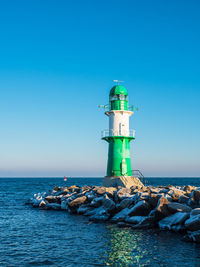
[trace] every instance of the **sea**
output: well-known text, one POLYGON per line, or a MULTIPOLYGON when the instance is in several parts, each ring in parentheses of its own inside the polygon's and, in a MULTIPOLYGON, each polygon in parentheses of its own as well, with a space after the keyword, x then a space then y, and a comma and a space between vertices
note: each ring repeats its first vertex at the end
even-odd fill
MULTIPOLYGON (((32 197, 34 193, 45 192, 54 188, 54 186, 69 186, 75 184, 80 186, 87 185, 101 185, 103 179, 99 178, 69 178, 66 182, 61 178, 0 178, 0 267, 6 266, 10 267, 37 266, 147 266, 200 266, 200 244, 190 243, 182 241, 182 235, 174 233, 161 231, 157 229, 141 230, 135 230, 128 228, 118 228, 116 225, 108 223, 95 223, 89 222, 87 217, 76 215, 71 215, 64 211, 43 210, 34 208, 26 204, 28 199, 32 197)), ((200 186, 200 178, 146 178, 147 185, 191 185, 200 186)))

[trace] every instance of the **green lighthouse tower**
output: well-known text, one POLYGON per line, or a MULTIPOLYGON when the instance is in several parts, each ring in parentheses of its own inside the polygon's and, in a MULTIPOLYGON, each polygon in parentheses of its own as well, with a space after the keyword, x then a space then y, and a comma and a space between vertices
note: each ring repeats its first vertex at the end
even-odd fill
POLYGON ((142 185, 141 181, 136 177, 134 176, 134 172, 131 167, 130 146, 130 142, 135 139, 135 131, 129 129, 129 118, 133 113, 133 106, 130 108, 128 105, 128 94, 126 88, 119 84, 112 87, 110 91, 109 98, 109 105, 103 106, 108 109, 104 112, 109 118, 109 130, 102 131, 102 139, 109 143, 108 153, 107 170, 107 175, 103 179, 103 186, 119 186, 130 187, 135 184, 142 185))

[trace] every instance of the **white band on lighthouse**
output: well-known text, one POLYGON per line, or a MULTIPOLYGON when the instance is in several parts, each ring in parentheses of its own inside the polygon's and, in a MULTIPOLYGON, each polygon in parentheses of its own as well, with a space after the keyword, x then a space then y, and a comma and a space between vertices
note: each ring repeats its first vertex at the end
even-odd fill
POLYGON ((109 116, 109 135, 112 136, 129 136, 130 133, 129 128, 129 117, 134 113, 131 111, 113 110, 105 114, 109 116))

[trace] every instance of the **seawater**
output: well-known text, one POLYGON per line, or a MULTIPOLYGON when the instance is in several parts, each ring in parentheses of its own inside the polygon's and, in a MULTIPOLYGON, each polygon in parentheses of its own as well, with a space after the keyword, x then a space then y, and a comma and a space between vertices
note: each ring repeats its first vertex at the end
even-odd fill
MULTIPOLYGON (((108 223, 93 223, 89 222, 87 217, 76 215, 70 215, 64 211, 56 211, 35 209, 25 204, 28 199, 35 193, 52 190, 54 186, 60 186, 76 184, 81 186, 86 185, 101 185, 101 178, 72 178, 64 182, 62 178, 0 178, 0 266, 18 267, 25 266, 200 266, 200 244, 181 242, 181 235, 168 232, 161 232, 157 230, 141 230, 123 229, 108 223)), ((153 185, 188 185, 186 184, 200 186, 200 178, 148 178, 147 183, 153 185)))

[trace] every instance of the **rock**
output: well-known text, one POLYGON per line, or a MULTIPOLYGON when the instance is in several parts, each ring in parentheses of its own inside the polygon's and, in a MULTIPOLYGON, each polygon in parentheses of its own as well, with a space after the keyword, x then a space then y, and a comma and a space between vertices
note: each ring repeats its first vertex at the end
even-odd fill
POLYGON ((61 203, 61 209, 64 210, 68 210, 68 204, 66 200, 62 200, 61 203))
POLYGON ((159 198, 160 198, 160 196, 156 194, 150 194, 149 197, 148 202, 152 208, 155 208, 157 206, 159 198))
POLYGON ((77 210, 77 213, 80 214, 85 215, 85 213, 88 213, 92 211, 93 210, 95 210, 91 207, 87 205, 89 204, 83 204, 79 206, 77 210))
POLYGON ((149 213, 149 216, 154 218, 154 221, 156 221, 160 220, 165 217, 170 215, 170 213, 168 209, 168 203, 169 203, 167 199, 166 198, 162 196, 159 200, 156 208, 149 213))
POLYGON ((141 192, 140 199, 141 200, 148 200, 149 198, 149 193, 147 192, 143 192, 142 194, 141 192))
POLYGON ((178 212, 174 214, 164 218, 165 219, 160 220, 158 224, 160 229, 165 230, 170 230, 173 228, 171 227, 178 224, 182 224, 186 221, 185 220, 189 218, 189 213, 185 212, 178 212))
POLYGON ((50 196, 46 196, 45 199, 46 201, 47 199, 48 203, 56 203, 57 201, 57 197, 56 196, 48 195, 50 196))
POLYGON ((111 199, 110 199, 107 195, 103 201, 103 208, 107 211, 105 212, 110 213, 115 210, 116 206, 113 200, 111 199))
POLYGON ((131 193, 131 189, 129 188, 121 188, 117 193, 118 198, 121 200, 123 200, 123 199, 128 197, 132 197, 131 193))
POLYGON ((190 216, 190 218, 185 221, 185 225, 186 229, 193 231, 195 231, 200 230, 200 215, 198 214, 199 215, 190 216))
POLYGON ((131 216, 133 217, 129 217, 125 218, 125 222, 132 224, 137 224, 141 223, 144 219, 145 218, 147 217, 145 216, 131 216))
POLYGON ((57 192, 57 191, 61 190, 61 187, 55 186, 53 190, 53 191, 57 192))
MULTIPOLYGON (((137 192, 134 197, 134 201, 135 204, 139 202, 142 194, 141 192, 137 192)), ((132 198, 133 196, 130 195, 129 197, 132 198)))
POLYGON ((192 216, 200 214, 200 208, 196 208, 192 210, 190 214, 192 216))
POLYGON ((33 198, 31 200, 33 207, 39 207, 40 203, 43 201, 43 197, 39 194, 35 194, 33 198))
POLYGON ((103 222, 108 220, 110 215, 109 215, 105 210, 103 214, 95 214, 89 217, 90 222, 91 221, 98 222, 102 222, 103 220, 103 222))
POLYGON ((141 222, 137 224, 132 226, 133 229, 149 229, 154 227, 155 221, 154 223, 154 218, 152 217, 146 216, 145 215, 143 220, 141 220, 141 222))
POLYGON ((88 201, 91 202, 95 197, 95 195, 93 191, 88 191, 90 192, 86 192, 85 195, 86 196, 88 201))
POLYGON ((173 185, 167 185, 166 188, 170 189, 174 187, 173 185))
POLYGON ((91 207, 99 207, 103 204, 102 203, 105 198, 104 196, 100 196, 102 197, 98 197, 94 198, 90 204, 91 207))
POLYGON ((88 220, 97 222, 100 221, 107 221, 110 216, 106 210, 102 207, 98 207, 100 208, 93 210, 94 213, 88 218, 90 219, 88 220))
POLYGON ((129 208, 126 208, 121 211, 115 214, 110 220, 112 222, 123 222, 128 215, 128 214, 130 210, 129 208))
POLYGON ((89 186, 86 185, 81 188, 81 192, 87 191, 91 191, 89 190, 93 189, 89 186))
POLYGON ((186 185, 188 186, 184 186, 183 190, 187 193, 191 193, 192 191, 196 189, 196 187, 194 186, 186 185))
POLYGON ((184 204, 188 203, 189 197, 185 195, 184 195, 180 196, 180 197, 178 201, 180 203, 184 203, 184 204))
POLYGON ((87 199, 87 197, 85 196, 81 196, 83 197, 79 197, 73 200, 69 203, 69 207, 72 208, 77 207, 82 204, 84 204, 87 199))
POLYGON ((80 192, 81 191, 80 187, 76 186, 77 185, 73 185, 69 187, 68 186, 68 190, 71 192, 80 192))
POLYGON ((102 186, 103 187, 96 187, 94 191, 96 192, 96 194, 100 195, 104 195, 106 192, 106 188, 102 186))
POLYGON ((42 200, 39 205, 39 207, 43 207, 46 206, 46 202, 43 200, 42 200))
POLYGON ((191 207, 188 206, 183 204, 171 202, 168 203, 168 208, 170 212, 174 213, 179 212, 190 212, 192 210, 191 207))
POLYGON ((191 197, 195 200, 193 201, 199 202, 200 198, 200 191, 198 190, 196 190, 192 192, 191 197))
POLYGON ((156 194, 160 193, 160 192, 162 189, 163 188, 155 187, 151 187, 150 189, 150 193, 156 194))
POLYGON ((178 200, 180 197, 181 196, 185 194, 185 191, 178 189, 173 189, 175 188, 171 189, 168 191, 168 195, 170 195, 172 197, 173 201, 178 201, 178 200))
POLYGON ((63 191, 64 192, 68 193, 69 191, 69 189, 67 187, 62 189, 63 191))
POLYGON ((57 203, 48 203, 45 205, 45 209, 50 209, 57 210, 61 210, 61 205, 57 203))
POLYGON ((166 194, 163 195, 170 203, 173 199, 170 195, 166 194))
POLYGON ((184 236, 183 239, 185 241, 189 242, 193 242, 200 243, 200 230, 192 232, 191 232, 184 236))
POLYGON ((126 198, 122 200, 119 205, 119 209, 121 210, 125 208, 129 208, 130 206, 134 204, 134 198, 126 198))
POLYGON ((139 201, 136 205, 131 208, 128 214, 128 216, 143 216, 148 215, 150 211, 150 207, 148 203, 144 200, 140 201, 139 201))
POLYGON ((106 193, 108 196, 113 198, 115 192, 117 192, 117 188, 113 187, 109 187, 107 188, 106 189, 106 193))

